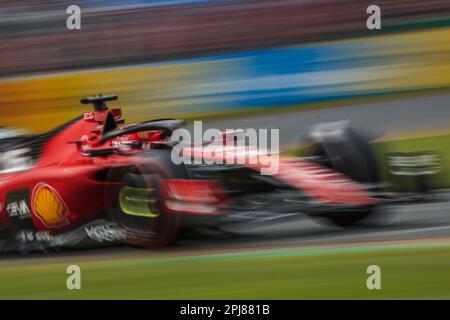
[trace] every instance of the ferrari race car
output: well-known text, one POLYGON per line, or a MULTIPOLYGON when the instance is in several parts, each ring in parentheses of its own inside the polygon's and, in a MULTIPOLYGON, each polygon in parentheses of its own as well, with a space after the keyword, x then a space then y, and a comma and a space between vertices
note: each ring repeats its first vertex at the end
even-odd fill
MULTIPOLYGON (((311 134, 313 150, 309 156, 301 158, 280 156, 277 172, 262 175, 260 161, 208 163, 198 149, 198 145, 186 144, 172 140, 172 133, 182 125, 182 121, 174 119, 160 119, 125 126, 120 109, 109 109, 105 102, 116 100, 117 96, 91 96, 82 100, 81 104, 93 104, 93 110, 47 133, 30 135, 7 128, 0 129, 0 252, 92 247, 121 243, 145 247, 155 247, 165 245, 176 239, 180 228, 213 227, 239 223, 266 222, 302 214, 344 226, 355 224, 369 216, 379 201, 374 192, 379 179, 377 165, 367 140, 349 127, 337 124, 316 126, 311 134), (188 153, 194 161, 187 163, 175 163, 172 156, 175 147, 182 153, 188 153)), ((214 155, 224 157, 242 147, 234 146, 240 135, 238 131, 221 135, 227 150, 214 155)), ((267 151, 255 149, 253 154, 261 154, 267 151)))

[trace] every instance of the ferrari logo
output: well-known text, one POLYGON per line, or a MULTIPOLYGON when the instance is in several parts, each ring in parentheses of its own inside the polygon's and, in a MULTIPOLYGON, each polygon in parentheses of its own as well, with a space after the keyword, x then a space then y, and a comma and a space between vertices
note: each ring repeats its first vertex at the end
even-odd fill
POLYGON ((141 131, 137 133, 139 134, 138 135, 140 139, 144 139, 144 140, 149 138, 149 132, 147 131, 141 131))

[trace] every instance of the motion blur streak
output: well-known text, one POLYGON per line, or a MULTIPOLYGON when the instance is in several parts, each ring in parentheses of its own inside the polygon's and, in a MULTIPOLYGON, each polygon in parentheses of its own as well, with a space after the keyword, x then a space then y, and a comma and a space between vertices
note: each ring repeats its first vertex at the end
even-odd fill
POLYGON ((429 30, 389 35, 273 49, 268 49, 190 60, 178 60, 170 62, 131 66, 127 68, 94 69, 89 71, 63 73, 13 79, 4 79, 0 84, 0 89, 3 93, 0 99, 3 107, 1 125, 15 125, 19 118, 23 126, 39 131, 50 128, 78 114, 79 108, 74 101, 93 90, 100 92, 119 92, 126 103, 130 120, 135 121, 147 116, 161 117, 230 112, 239 109, 277 107, 289 105, 420 90, 450 87, 450 42, 441 40, 450 38, 450 27, 429 30), (46 122, 38 121, 40 117, 45 117, 46 122))
MULTIPOLYGON (((3 2, 0 6, 1 14, 0 25, 1 51, 0 72, 4 75, 61 69, 123 64, 197 56, 201 56, 247 49, 302 43, 326 39, 346 38, 361 35, 371 35, 366 28, 366 8, 373 2, 356 0, 330 0, 308 1, 278 0, 202 0, 183 0, 155 1, 150 0, 114 1, 93 1, 81 0, 76 2, 82 10, 82 32, 69 33, 65 28, 65 8, 74 3, 69 0, 59 1, 25 1, 3 2)), ((448 25, 449 2, 445 0, 434 0, 430 1, 406 0, 389 1, 383 0, 376 3, 383 11, 383 30, 395 31, 442 25, 448 25)))
POLYGON ((0 82, 2 113, 0 125, 20 125, 36 131, 44 131, 80 113, 77 98, 99 92, 117 92, 126 104, 130 121, 135 121, 148 116, 188 116, 230 113, 244 109, 271 108, 394 93, 446 88, 450 86, 450 43, 443 40, 450 38, 448 13, 450 9, 449 1, 378 1, 382 10, 382 31, 370 31, 365 28, 367 1, 270 1, 208 1, 204 0, 136 1, 78 1, 82 11, 82 30, 70 31, 65 28, 65 9, 71 1, 18 1, 0 4, 0 82))

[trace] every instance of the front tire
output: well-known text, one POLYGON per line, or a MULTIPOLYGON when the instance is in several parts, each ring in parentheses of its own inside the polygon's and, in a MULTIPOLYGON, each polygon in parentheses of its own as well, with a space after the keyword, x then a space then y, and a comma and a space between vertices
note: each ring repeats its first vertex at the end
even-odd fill
POLYGON ((356 181, 363 183, 379 183, 379 172, 376 158, 369 141, 367 135, 362 133, 351 127, 347 123, 337 122, 338 123, 321 124, 313 128, 311 132, 312 156, 316 157, 325 165, 342 173, 356 181))
MULTIPOLYGON (((375 190, 380 181, 377 161, 374 153, 371 147, 367 136, 351 127, 345 122, 336 122, 338 123, 321 124, 313 128, 310 135, 311 139, 311 156, 320 164, 335 170, 345 175, 355 181, 369 185, 375 190)), ((371 215, 374 210, 374 206, 361 208, 359 211, 335 214, 331 213, 325 218, 337 226, 344 227, 356 224, 364 220, 371 215)))
POLYGON ((363 221, 369 216, 372 214, 373 208, 368 208, 368 209, 350 213, 335 215, 331 215, 327 216, 327 219, 333 223, 335 225, 341 227, 346 227, 351 226, 357 224, 362 221, 363 221))

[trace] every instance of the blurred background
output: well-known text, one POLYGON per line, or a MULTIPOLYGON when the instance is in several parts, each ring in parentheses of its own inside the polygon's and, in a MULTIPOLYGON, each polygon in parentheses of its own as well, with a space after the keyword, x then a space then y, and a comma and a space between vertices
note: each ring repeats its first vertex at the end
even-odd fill
POLYGON ((357 98, 377 97, 400 93, 409 94, 434 90, 446 90, 450 84, 450 3, 445 0, 418 1, 414 0, 378 1, 382 18, 382 30, 367 30, 366 25, 368 1, 352 0, 297 0, 180 0, 78 1, 81 11, 81 30, 67 30, 66 25, 66 9, 73 1, 0 1, 0 83, 2 114, 0 125, 21 125, 36 131, 43 131, 77 115, 83 110, 78 102, 81 97, 95 93, 117 93, 131 121, 164 116, 195 117, 210 115, 218 117, 249 110, 279 110, 285 107, 301 107, 312 103, 325 105, 357 98))
MULTIPOLYGON (((129 0, 0 1, 0 126, 22 127, 35 132, 44 132, 87 111, 79 102, 81 98, 99 93, 120 95, 116 106, 122 107, 128 123, 163 117, 208 120, 209 125, 222 129, 245 126, 259 128, 279 128, 283 149, 297 152, 299 136, 307 126, 316 122, 349 119, 359 126, 383 133, 374 144, 382 164, 389 152, 431 152, 439 154, 441 169, 431 179, 430 186, 436 189, 450 188, 450 169, 447 161, 450 156, 450 0, 380 0, 375 2, 359 0, 129 0), (73 3, 81 7, 81 30, 68 30, 66 8, 73 3), (367 7, 372 4, 381 7, 381 30, 366 29, 367 7)), ((0 297, 74 298, 73 294, 62 287, 62 263, 78 263, 91 274, 78 297, 97 298, 266 298, 450 298, 450 246, 438 244, 450 237, 450 197, 447 192, 440 203, 406 204, 380 212, 383 223, 376 228, 335 229, 322 227, 310 220, 286 224, 277 229, 270 227, 248 232, 256 238, 186 240, 162 252, 145 252, 130 248, 106 253, 68 255, 62 260, 43 260, 29 268, 21 260, 2 265, 0 297), (367 264, 381 264, 388 286, 377 296, 365 288, 367 264), (265 251, 251 254, 235 252, 261 246, 265 251), (184 265, 180 269, 170 255, 175 251, 184 265), (360 248, 370 242, 382 243, 377 249, 360 248), (309 247, 305 249, 288 249, 292 246, 309 247), (316 250, 314 246, 324 246, 332 248, 316 250), (235 253, 220 254, 225 249, 235 253)), ((398 177, 396 183, 407 187, 414 183, 410 177, 398 177)), ((385 167, 382 174, 390 175, 385 167)))

